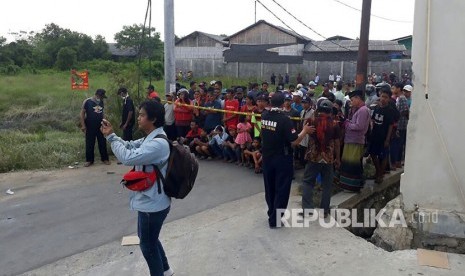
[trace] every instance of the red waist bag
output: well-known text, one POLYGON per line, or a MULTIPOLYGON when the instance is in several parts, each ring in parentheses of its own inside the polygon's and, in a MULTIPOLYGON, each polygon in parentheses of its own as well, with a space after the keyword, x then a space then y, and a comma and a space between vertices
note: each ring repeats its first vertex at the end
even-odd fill
POLYGON ((159 193, 161 192, 161 188, 158 180, 157 175, 155 170, 151 172, 145 172, 145 164, 143 167, 143 171, 135 171, 135 167, 124 175, 121 184, 130 190, 139 192, 144 191, 151 188, 157 180, 159 193))

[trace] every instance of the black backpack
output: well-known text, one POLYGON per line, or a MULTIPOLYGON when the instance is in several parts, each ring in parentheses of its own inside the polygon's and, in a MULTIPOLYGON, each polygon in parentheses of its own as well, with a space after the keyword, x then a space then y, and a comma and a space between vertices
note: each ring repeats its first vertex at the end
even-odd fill
POLYGON ((154 137, 164 139, 168 142, 170 149, 170 153, 167 166, 166 177, 164 177, 157 165, 155 168, 158 177, 158 181, 161 179, 164 189, 164 191, 167 196, 179 199, 183 199, 193 188, 198 172, 199 165, 194 155, 190 151, 189 149, 178 143, 170 141, 165 135, 161 134, 154 137))

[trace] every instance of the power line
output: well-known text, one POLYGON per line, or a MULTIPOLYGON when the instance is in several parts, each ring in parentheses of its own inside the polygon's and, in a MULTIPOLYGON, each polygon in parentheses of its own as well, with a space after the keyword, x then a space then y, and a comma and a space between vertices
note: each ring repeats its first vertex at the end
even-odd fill
MULTIPOLYGON (((303 22, 297 18, 286 9, 274 0, 271 0, 276 4, 293 18, 306 27, 310 29, 310 30, 326 40, 327 38, 312 28, 307 25, 303 22)), ((254 0, 254 1, 259 3, 269 12, 275 17, 283 24, 297 35, 302 38, 303 37, 294 30, 279 17, 274 13, 266 6, 259 0, 254 0)), ((328 51, 311 42, 313 46, 322 51, 326 53, 335 57, 340 58, 340 55, 335 54, 334 52, 328 51)), ((338 46, 351 52, 357 52, 339 44, 332 40, 328 40, 332 43, 338 46)), ((355 64, 358 62, 352 61, 346 61, 353 64, 355 64)), ((373 66, 373 65, 370 67, 379 67, 377 66, 373 66)))
MULTIPOLYGON (((406 23, 412 23, 414 22, 410 21, 397 20, 384 17, 373 14, 370 15, 373 17, 374 17, 385 20, 393 22, 406 23)), ((361 10, 355 7, 349 5, 341 1, 337 0, 332 0, 351 9, 355 10, 359 12, 361 12, 361 10)))
MULTIPOLYGON (((275 0, 271 0, 288 14, 292 17, 297 21, 316 34, 326 40, 327 40, 327 37, 326 37, 309 26, 295 16, 291 13, 285 8, 276 1, 275 0)), ((338 46, 351 52, 354 52, 354 50, 352 50, 346 47, 339 44, 332 40, 328 40, 332 43, 338 46)), ((314 43, 313 45, 318 48, 314 43)), ((318 49, 322 50, 321 48, 318 49)))

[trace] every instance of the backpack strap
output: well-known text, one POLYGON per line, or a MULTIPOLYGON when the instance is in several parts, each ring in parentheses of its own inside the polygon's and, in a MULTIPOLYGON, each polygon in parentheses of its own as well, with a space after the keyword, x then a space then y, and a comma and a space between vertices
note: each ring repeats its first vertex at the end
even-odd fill
MULTIPOLYGON (((168 165, 168 167, 166 171, 166 174, 168 174, 172 164, 172 159, 170 155, 167 160, 158 165, 153 164, 154 168, 156 171, 158 178, 157 176, 158 194, 161 194, 161 189, 160 180, 160 178, 163 184, 165 183, 165 178, 161 172, 160 169, 168 165)), ((167 137, 166 135, 162 134, 158 134, 158 135, 154 137, 154 139, 159 138, 165 139, 168 143, 170 152, 172 147, 171 142, 167 137)))

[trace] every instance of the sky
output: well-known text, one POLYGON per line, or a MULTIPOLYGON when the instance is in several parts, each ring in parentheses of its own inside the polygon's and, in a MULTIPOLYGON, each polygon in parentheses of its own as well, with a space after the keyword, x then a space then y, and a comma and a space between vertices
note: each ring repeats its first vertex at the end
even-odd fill
MULTIPOLYGON (((104 36, 107 42, 114 42, 114 34, 122 30, 124 25, 143 24, 147 7, 148 0, 80 0, 76 1, 62 0, 18 0, 14 1, 2 1, 2 7, 0 11, 0 35, 11 41, 18 37, 8 33, 31 32, 40 32, 47 24, 54 23, 63 28, 93 36, 100 35, 104 36)), ((362 0, 258 0, 263 4, 283 21, 282 23, 259 3, 256 4, 256 20, 265 20, 270 23, 291 29, 302 35, 315 40, 321 40, 336 35, 340 35, 355 39, 359 37, 361 12, 355 9, 361 9, 362 0), (277 3, 290 12, 291 16, 280 8, 277 3), (307 27, 295 20, 293 16, 301 20, 307 27), (318 33, 313 32, 309 27, 318 33)), ((200 31, 217 35, 222 34, 231 35, 255 23, 255 0, 174 0, 174 6, 175 34, 179 37, 185 36, 195 31, 200 31)), ((370 32, 370 39, 377 40, 389 40, 413 34, 414 0, 372 0, 370 32)), ((152 25, 160 34, 163 41, 164 9, 164 0, 152 0, 152 25)))

